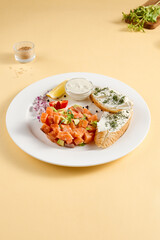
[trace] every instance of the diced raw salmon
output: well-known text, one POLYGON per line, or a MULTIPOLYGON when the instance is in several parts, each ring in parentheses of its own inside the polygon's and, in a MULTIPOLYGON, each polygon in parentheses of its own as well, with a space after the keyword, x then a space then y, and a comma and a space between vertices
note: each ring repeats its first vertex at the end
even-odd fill
POLYGON ((91 120, 92 121, 97 121, 98 119, 97 114, 93 114, 95 115, 92 115, 91 120))
POLYGON ((70 109, 71 111, 75 111, 75 108, 72 106, 67 109, 70 109))
POLYGON ((57 134, 57 138, 61 139, 62 140, 66 141, 67 145, 68 144, 72 143, 72 139, 73 139, 72 135, 68 132, 65 132, 61 131, 57 134))
POLYGON ((77 145, 81 144, 85 141, 80 137, 78 137, 74 139, 74 143, 77 145))
POLYGON ((47 120, 47 124, 50 125, 54 123, 54 117, 50 115, 49 115, 47 120))
POLYGON ((42 113, 41 118, 41 122, 44 123, 41 129, 47 136, 51 141, 57 143, 58 139, 65 141, 64 147, 65 145, 74 147, 72 146, 78 145, 82 143, 87 143, 91 142, 94 138, 96 128, 97 127, 92 125, 92 121, 93 122, 97 120, 97 115, 92 115, 88 109, 87 108, 83 108, 80 106, 73 106, 69 108, 73 115, 74 115, 74 119, 69 119, 68 116, 67 112, 63 111, 64 110, 58 111, 54 111, 51 107, 47 107, 46 112, 47 113, 42 113), (66 118, 67 118, 72 121, 70 123, 66 124, 66 123, 61 123, 61 119, 62 120, 66 118), (87 119, 83 119, 85 115, 87 119))
POLYGON ((96 128, 94 126, 90 125, 87 126, 87 131, 90 132, 95 132, 96 130, 96 128))
POLYGON ((84 120, 82 119, 81 119, 78 125, 78 127, 81 127, 86 128, 88 126, 88 122, 85 118, 84 120))
POLYGON ((83 115, 80 111, 76 111, 76 110, 73 106, 69 108, 72 112, 72 113, 74 116, 74 118, 82 118, 83 116, 83 115))
POLYGON ((94 133, 85 132, 84 135, 84 143, 91 143, 89 142, 93 141, 94 137, 94 133))
POLYGON ((56 114, 54 114, 53 118, 54 116, 54 123, 59 124, 61 118, 60 115, 56 114))
POLYGON ((62 131, 71 133, 72 136, 73 132, 73 131, 69 125, 61 124, 61 127, 62 131))
POLYGON ((57 142, 57 138, 56 137, 53 133, 54 132, 51 132, 47 134, 47 136, 51 141, 56 143, 57 142))
POLYGON ((71 129, 75 129, 76 127, 73 121, 70 121, 72 122, 68 125, 70 125, 71 129))
POLYGON ((46 125, 47 124, 43 124, 41 128, 42 131, 46 134, 48 134, 51 130, 50 126, 46 125))
POLYGON ((48 114, 43 112, 41 115, 41 121, 42 123, 46 123, 46 122, 48 115, 48 114))
POLYGON ((83 116, 84 115, 80 112, 74 112, 74 118, 82 118, 83 116))
POLYGON ((48 115, 53 115, 53 109, 51 107, 47 107, 46 112, 48 115))
POLYGON ((83 111, 84 114, 88 114, 91 115, 91 112, 86 108, 84 108, 83 111))
POLYGON ((97 121, 98 119, 97 114, 93 115, 89 115, 87 114, 86 116, 89 122, 93 121, 97 121))
POLYGON ((76 112, 79 113, 83 113, 84 112, 83 107, 76 105, 73 107, 76 112))
POLYGON ((75 129, 74 130, 73 136, 78 138, 79 137, 83 137, 83 136, 86 131, 84 128, 80 127, 75 129))
POLYGON ((54 135, 57 136, 57 135, 60 131, 60 128, 58 124, 51 124, 51 128, 54 135))

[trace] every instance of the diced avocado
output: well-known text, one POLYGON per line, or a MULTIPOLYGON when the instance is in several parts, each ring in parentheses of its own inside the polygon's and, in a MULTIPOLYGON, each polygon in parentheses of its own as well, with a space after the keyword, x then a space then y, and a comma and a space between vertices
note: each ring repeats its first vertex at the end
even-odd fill
POLYGON ((68 119, 62 116, 61 117, 61 123, 66 124, 68 124, 68 119))
POLYGON ((58 139, 57 144, 63 147, 64 145, 64 141, 60 139, 58 139))
POLYGON ((84 143, 82 143, 77 146, 85 146, 87 144, 84 143))
POLYGON ((97 121, 93 121, 92 120, 91 125, 96 128, 97 126, 97 121))
POLYGON ((90 130, 90 128, 88 127, 86 127, 86 130, 90 130))
POLYGON ((64 109, 59 109, 58 112, 61 112, 59 113, 64 114, 65 113, 64 109))
POLYGON ((73 119, 73 120, 76 126, 77 124, 78 126, 78 124, 80 120, 78 119, 73 119))
POLYGON ((61 118, 61 120, 65 120, 65 117, 64 116, 60 116, 61 118))
POLYGON ((65 118, 63 123, 66 124, 68 124, 68 122, 69 124, 68 119, 65 118))
POLYGON ((83 114, 83 118, 81 119, 85 120, 87 118, 85 114, 83 114))

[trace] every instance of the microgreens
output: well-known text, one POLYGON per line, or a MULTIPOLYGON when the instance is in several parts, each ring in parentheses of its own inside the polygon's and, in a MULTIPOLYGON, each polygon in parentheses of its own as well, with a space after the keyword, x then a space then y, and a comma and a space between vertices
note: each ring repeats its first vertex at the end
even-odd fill
POLYGON ((141 31, 144 32, 144 27, 145 23, 149 22, 154 23, 157 21, 157 18, 160 14, 160 5, 158 5, 160 2, 160 1, 153 5, 145 6, 141 6, 133 10, 132 11, 131 9, 129 14, 126 14, 122 12, 123 16, 123 20, 124 20, 130 24, 128 26, 129 30, 137 31, 141 31))

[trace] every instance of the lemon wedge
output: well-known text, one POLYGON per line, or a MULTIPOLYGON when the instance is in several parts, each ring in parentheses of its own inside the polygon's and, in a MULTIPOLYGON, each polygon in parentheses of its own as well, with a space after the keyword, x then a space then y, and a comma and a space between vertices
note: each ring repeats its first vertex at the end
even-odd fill
POLYGON ((65 92, 65 85, 68 80, 66 80, 64 81, 58 85, 45 95, 47 95, 47 96, 53 99, 55 99, 61 97, 65 92))

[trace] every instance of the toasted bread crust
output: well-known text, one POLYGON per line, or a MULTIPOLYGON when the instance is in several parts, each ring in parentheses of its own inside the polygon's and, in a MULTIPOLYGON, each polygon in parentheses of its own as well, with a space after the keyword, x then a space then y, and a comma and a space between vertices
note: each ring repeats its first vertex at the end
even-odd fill
POLYGON ((96 130, 95 136, 94 140, 96 145, 101 148, 106 148, 113 144, 114 143, 124 134, 128 127, 130 123, 132 117, 132 113, 131 111, 131 115, 127 122, 123 125, 121 129, 115 132, 110 132, 107 130, 108 131, 98 132, 98 130, 96 130))
POLYGON ((105 111, 113 113, 116 113, 122 110, 123 109, 110 109, 105 106, 96 99, 92 93, 90 96, 91 101, 98 107, 102 110, 105 111))

